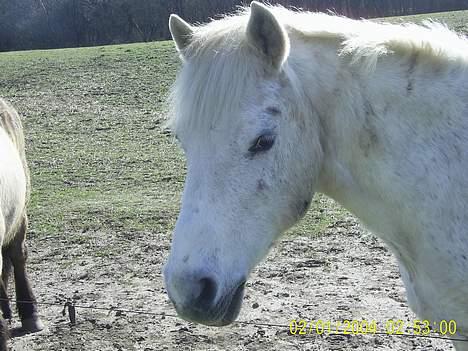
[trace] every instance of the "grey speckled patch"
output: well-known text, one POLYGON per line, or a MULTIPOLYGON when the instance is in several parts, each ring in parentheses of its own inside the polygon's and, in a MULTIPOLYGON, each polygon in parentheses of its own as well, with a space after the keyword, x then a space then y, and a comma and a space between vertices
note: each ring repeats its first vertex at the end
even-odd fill
POLYGON ((377 132, 373 123, 373 119, 376 118, 376 114, 371 104, 367 100, 364 107, 365 111, 365 121, 361 132, 359 136, 359 146, 363 151, 364 155, 367 157, 371 149, 376 147, 379 142, 377 132))

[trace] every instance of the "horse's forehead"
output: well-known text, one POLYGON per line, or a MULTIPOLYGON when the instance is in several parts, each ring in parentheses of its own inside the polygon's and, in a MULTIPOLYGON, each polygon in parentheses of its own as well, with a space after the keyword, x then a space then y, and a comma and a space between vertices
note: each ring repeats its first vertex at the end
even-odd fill
POLYGON ((259 84, 261 77, 261 68, 245 58, 238 55, 224 55, 220 54, 207 58, 199 58, 185 64, 178 78, 172 93, 174 100, 173 105, 173 119, 171 123, 175 129, 183 132, 203 131, 215 129, 220 126, 234 126, 239 123, 241 111, 246 109, 247 105, 252 105, 252 97, 258 94, 259 84))

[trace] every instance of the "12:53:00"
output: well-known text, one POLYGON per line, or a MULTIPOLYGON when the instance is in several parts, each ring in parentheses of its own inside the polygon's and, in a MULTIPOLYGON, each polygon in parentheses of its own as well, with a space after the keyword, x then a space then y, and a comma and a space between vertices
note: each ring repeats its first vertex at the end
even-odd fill
POLYGON ((347 320, 334 322, 323 320, 310 321, 293 319, 289 325, 289 331, 291 335, 322 334, 341 334, 356 335, 384 333, 390 335, 399 335, 408 334, 425 336, 432 332, 436 332, 442 335, 447 335, 451 336, 456 334, 457 326, 454 320, 448 321, 444 320, 437 322, 432 322, 428 320, 415 320, 411 321, 395 320, 388 320, 383 324, 383 328, 380 330, 378 323, 374 320, 369 321, 365 320, 347 320))

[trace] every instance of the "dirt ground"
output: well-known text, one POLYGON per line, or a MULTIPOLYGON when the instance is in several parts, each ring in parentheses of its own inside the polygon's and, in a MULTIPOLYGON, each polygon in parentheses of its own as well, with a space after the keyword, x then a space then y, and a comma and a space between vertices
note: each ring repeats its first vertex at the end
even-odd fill
POLYGON ((330 227, 325 235, 314 237, 284 237, 251 276, 247 285, 243 308, 239 320, 261 323, 281 324, 285 327, 236 323, 232 326, 217 328, 195 325, 171 316, 174 312, 163 287, 161 269, 168 252, 170 243, 166 234, 116 232, 112 235, 95 232, 86 232, 68 236, 31 238, 29 242, 30 252, 29 268, 37 297, 40 302, 62 303, 68 298, 74 299, 77 304, 96 307, 119 308, 169 314, 155 316, 116 311, 77 309, 77 325, 71 326, 60 306, 39 305, 40 314, 47 328, 42 332, 13 338, 10 343, 12 350, 38 350, 51 351, 74 350, 136 350, 140 351, 165 350, 452 350, 450 343, 444 340, 399 336, 288 335, 288 326, 292 319, 321 320, 332 322, 357 319, 376 320, 380 331, 384 331, 385 320, 399 319, 410 322, 416 318, 406 305, 404 291, 394 259, 380 241, 365 232, 353 218, 348 217, 330 227), (100 258, 94 252, 106 252, 100 258))

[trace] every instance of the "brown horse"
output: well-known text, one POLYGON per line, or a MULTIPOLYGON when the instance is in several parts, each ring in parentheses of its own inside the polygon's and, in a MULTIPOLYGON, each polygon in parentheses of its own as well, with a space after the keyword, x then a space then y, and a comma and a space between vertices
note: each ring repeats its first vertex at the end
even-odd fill
POLYGON ((22 325, 22 331, 27 332, 40 331, 43 327, 37 313, 36 301, 26 274, 25 266, 27 254, 25 244, 27 225, 26 205, 28 201, 30 188, 29 172, 26 161, 23 130, 20 118, 15 110, 8 104, 0 98, 0 241, 2 249, 2 254, 0 258, 0 264, 2 268, 2 278, 0 282, 0 307, 4 316, 0 319, 0 351, 7 350, 6 344, 8 332, 4 319, 12 319, 12 314, 8 299, 7 290, 9 277, 13 266, 16 291, 17 306, 22 325))

